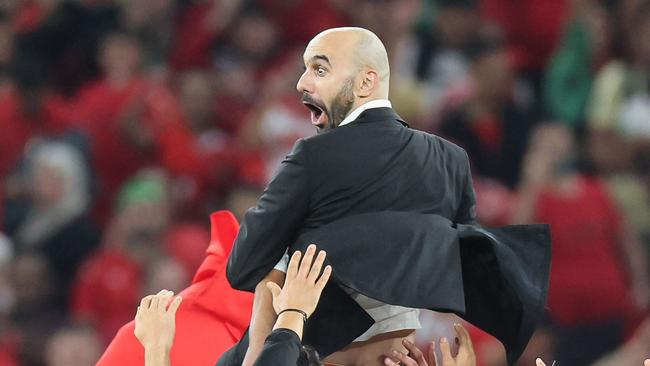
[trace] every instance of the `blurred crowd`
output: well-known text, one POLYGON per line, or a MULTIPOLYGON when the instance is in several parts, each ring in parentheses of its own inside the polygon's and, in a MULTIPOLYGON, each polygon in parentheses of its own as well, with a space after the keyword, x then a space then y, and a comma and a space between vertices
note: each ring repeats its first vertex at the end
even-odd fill
MULTIPOLYGON (((532 365, 536 356, 566 365, 639 365, 650 349, 650 280, 650 0, 32 0, 1 0, 0 5, 0 366, 92 366, 119 327, 133 318, 140 297, 164 288, 178 292, 189 283, 209 244, 209 212, 229 208, 239 217, 251 206, 296 139, 315 133, 294 86, 302 70, 302 51, 309 40, 322 29, 352 24, 373 30, 386 44, 391 64, 391 100, 398 113, 413 127, 443 136, 467 149, 472 165, 480 222, 486 225, 549 222, 553 237, 553 258, 547 314, 520 364, 532 365)), ((480 366, 504 365, 503 348, 492 338, 475 329, 472 333, 480 366)), ((421 338, 426 341, 444 317, 426 312, 421 338)))

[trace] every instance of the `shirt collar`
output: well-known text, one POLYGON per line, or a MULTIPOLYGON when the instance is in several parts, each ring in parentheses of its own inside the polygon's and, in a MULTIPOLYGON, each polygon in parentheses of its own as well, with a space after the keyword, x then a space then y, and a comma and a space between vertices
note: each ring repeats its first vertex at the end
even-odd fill
POLYGON ((386 99, 376 99, 363 104, 350 113, 339 125, 339 127, 350 123, 354 121, 358 118, 360 114, 366 110, 376 108, 386 108, 384 107, 392 108, 392 105, 390 101, 386 99))

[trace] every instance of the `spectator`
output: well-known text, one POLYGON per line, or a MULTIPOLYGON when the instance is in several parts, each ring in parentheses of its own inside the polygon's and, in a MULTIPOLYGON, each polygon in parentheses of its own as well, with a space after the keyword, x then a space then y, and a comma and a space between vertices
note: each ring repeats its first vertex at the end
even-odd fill
POLYGON ((10 316, 13 312, 15 301, 15 294, 12 277, 12 261, 14 260, 13 249, 13 244, 5 235, 0 232, 0 365, 13 366, 17 366, 17 346, 15 331, 11 329, 10 322, 10 316))
POLYGON ((2 93, 5 89, 9 87, 10 79, 8 70, 13 51, 13 40, 14 34, 7 14, 0 8, 0 93, 2 93))
POLYGON ((181 71, 193 68, 204 68, 210 65, 211 51, 213 44, 220 38, 236 16, 244 2, 239 0, 229 1, 200 1, 187 2, 180 10, 175 27, 169 61, 171 67, 176 70, 181 71))
POLYGON ((141 295, 156 292, 166 288, 172 289, 172 291, 177 293, 189 285, 189 278, 192 273, 187 273, 180 263, 172 257, 161 257, 148 265, 147 272, 141 295))
POLYGON ((100 80, 83 88, 79 95, 77 114, 80 127, 89 134, 94 166, 97 170, 100 193, 96 213, 103 223, 110 211, 110 200, 124 181, 142 167, 156 164, 159 160, 159 138, 162 133, 181 122, 181 111, 175 98, 164 85, 150 80, 141 68, 141 46, 128 34, 114 33, 107 36, 102 43, 100 57, 103 75, 100 80))
POLYGON ((134 178, 124 186, 118 198, 117 211, 106 233, 101 249, 87 260, 81 268, 75 281, 72 304, 72 311, 75 319, 88 321, 97 327, 104 341, 110 340, 118 329, 131 318, 133 309, 143 289, 146 273, 152 263, 161 255, 163 238, 168 228, 170 210, 164 178, 152 173, 144 172, 134 178))
POLYGON ((475 172, 481 176, 490 178, 510 188, 514 188, 518 182, 521 163, 530 130, 536 121, 530 109, 518 102, 513 85, 514 76, 511 62, 505 49, 498 38, 487 37, 476 40, 468 52, 471 56, 471 93, 468 99, 456 109, 449 111, 441 118, 440 133, 466 149, 475 172))
POLYGON ((214 79, 210 73, 202 70, 191 70, 180 75, 178 96, 183 115, 180 123, 172 125, 160 135, 160 154, 161 164, 168 170, 172 177, 172 185, 175 196, 176 208, 182 213, 203 217, 213 201, 221 199, 231 187, 233 181, 237 180, 239 149, 228 129, 232 126, 223 126, 222 119, 218 118, 215 103, 214 79))
POLYGON ((571 0, 549 0, 541 2, 536 0, 522 0, 514 3, 507 0, 484 0, 480 2, 482 18, 499 26, 505 34, 508 52, 513 57, 513 67, 532 83, 535 91, 539 90, 542 71, 549 57, 555 49, 570 10, 571 0))
POLYGON ((43 255, 54 276, 52 280, 56 288, 57 303, 52 305, 63 310, 67 305, 70 285, 80 264, 99 245, 99 232, 89 216, 89 210, 91 202, 86 163, 80 152, 70 145, 60 142, 45 142, 32 148, 27 157, 27 172, 23 184, 26 189, 27 207, 26 214, 14 227, 7 227, 8 232, 13 236, 20 251, 35 251, 43 255))
POLYGON ((183 269, 188 278, 195 273, 201 263, 204 259, 207 246, 210 240, 210 232, 203 226, 196 223, 180 223, 171 228, 166 235, 165 242, 165 253, 176 260, 183 269))
POLYGON ((451 86, 464 80, 468 75, 470 66, 466 56, 465 52, 482 28, 476 0, 445 0, 436 2, 437 6, 433 28, 427 32, 419 34, 417 54, 415 58, 415 73, 418 79, 422 82, 424 91, 424 99, 431 108, 423 112, 430 119, 424 129, 435 129, 445 98, 451 86))
POLYGON ((166 58, 170 48, 170 44, 173 36, 174 14, 177 6, 173 0, 160 0, 156 1, 136 0, 132 0, 124 4, 122 15, 122 22, 129 31, 129 33, 135 36, 142 47, 143 64, 148 66, 162 68, 164 71, 166 58))
POLYGON ((15 303, 11 317, 12 327, 16 329, 18 356, 21 365, 31 366, 41 365, 43 360, 45 343, 48 335, 53 333, 63 320, 62 308, 52 306, 56 293, 56 288, 51 279, 51 275, 48 263, 43 257, 35 253, 22 253, 17 256, 13 264, 12 281, 15 292, 15 303))
POLYGON ((623 58, 615 59, 606 64, 596 76, 589 106, 588 115, 590 127, 597 130, 610 130, 631 136, 637 131, 642 133, 645 124, 638 125, 637 119, 644 115, 644 97, 649 92, 646 80, 648 76, 647 68, 650 63, 650 48, 647 44, 647 40, 650 33, 650 2, 644 0, 635 2, 635 7, 624 38, 628 41, 623 58))
POLYGON ((45 365, 50 366, 68 366, 72 365, 79 366, 91 366, 95 365, 101 354, 102 344, 97 334, 92 328, 76 326, 70 326, 62 328, 52 335, 48 341, 46 346, 45 359, 45 365))
POLYGON ((575 169, 576 151, 571 133, 563 125, 545 125, 536 130, 524 163, 524 174, 519 193, 519 205, 516 211, 515 222, 530 222, 537 221, 549 223, 553 234, 553 269, 551 273, 548 304, 551 320, 557 329, 558 343, 556 358, 570 365, 587 365, 616 348, 623 340, 626 323, 634 314, 648 306, 650 285, 647 276, 647 266, 639 244, 626 232, 625 225, 602 181, 595 177, 586 176, 575 169))
POLYGON ((571 20, 565 29, 563 37, 558 47, 550 59, 546 68, 543 83, 543 101, 545 110, 551 118, 565 122, 574 127, 581 127, 585 122, 585 113, 591 90, 592 79, 598 67, 608 55, 612 36, 613 19, 608 16, 608 9, 599 1, 580 1, 575 3, 571 20))

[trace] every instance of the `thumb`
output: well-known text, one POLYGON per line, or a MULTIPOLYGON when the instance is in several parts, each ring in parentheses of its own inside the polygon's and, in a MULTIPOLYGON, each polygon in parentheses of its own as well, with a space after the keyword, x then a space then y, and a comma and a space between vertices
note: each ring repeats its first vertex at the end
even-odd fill
POLYGON ((273 298, 277 298, 280 295, 281 289, 277 284, 271 281, 270 281, 266 283, 266 287, 271 291, 273 298))

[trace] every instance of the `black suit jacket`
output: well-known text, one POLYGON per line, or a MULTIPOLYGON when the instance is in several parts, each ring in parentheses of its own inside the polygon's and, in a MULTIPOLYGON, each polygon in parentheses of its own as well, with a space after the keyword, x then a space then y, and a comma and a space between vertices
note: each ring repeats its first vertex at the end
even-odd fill
MULTIPOLYGON (((334 267, 333 277, 323 293, 318 309, 306 326, 304 342, 315 347, 321 355, 327 355, 345 347, 375 322, 340 286, 349 287, 386 303, 458 313, 479 325, 503 321, 511 313, 515 320, 485 328, 503 341, 513 361, 523 350, 532 330, 522 324, 534 323, 545 299, 548 271, 541 270, 520 288, 504 277, 500 266, 508 260, 531 256, 544 266, 548 249, 543 244, 544 228, 533 228, 540 242, 540 250, 516 254, 504 239, 475 226, 475 200, 467 155, 461 148, 437 136, 411 129, 389 107, 365 110, 353 123, 298 141, 283 163, 255 206, 247 212, 229 259, 226 275, 234 288, 252 291, 281 258, 286 249, 302 250, 311 242, 328 251, 328 260, 334 267), (493 278, 492 293, 472 286, 486 277, 493 278), (479 309, 478 313, 467 316, 466 309, 479 309), (523 297, 535 306, 523 306, 523 297), (510 285, 513 291, 504 291, 510 285)), ((516 267, 515 279, 528 270, 516 267)), ((525 230, 527 237, 536 236, 525 230)))

